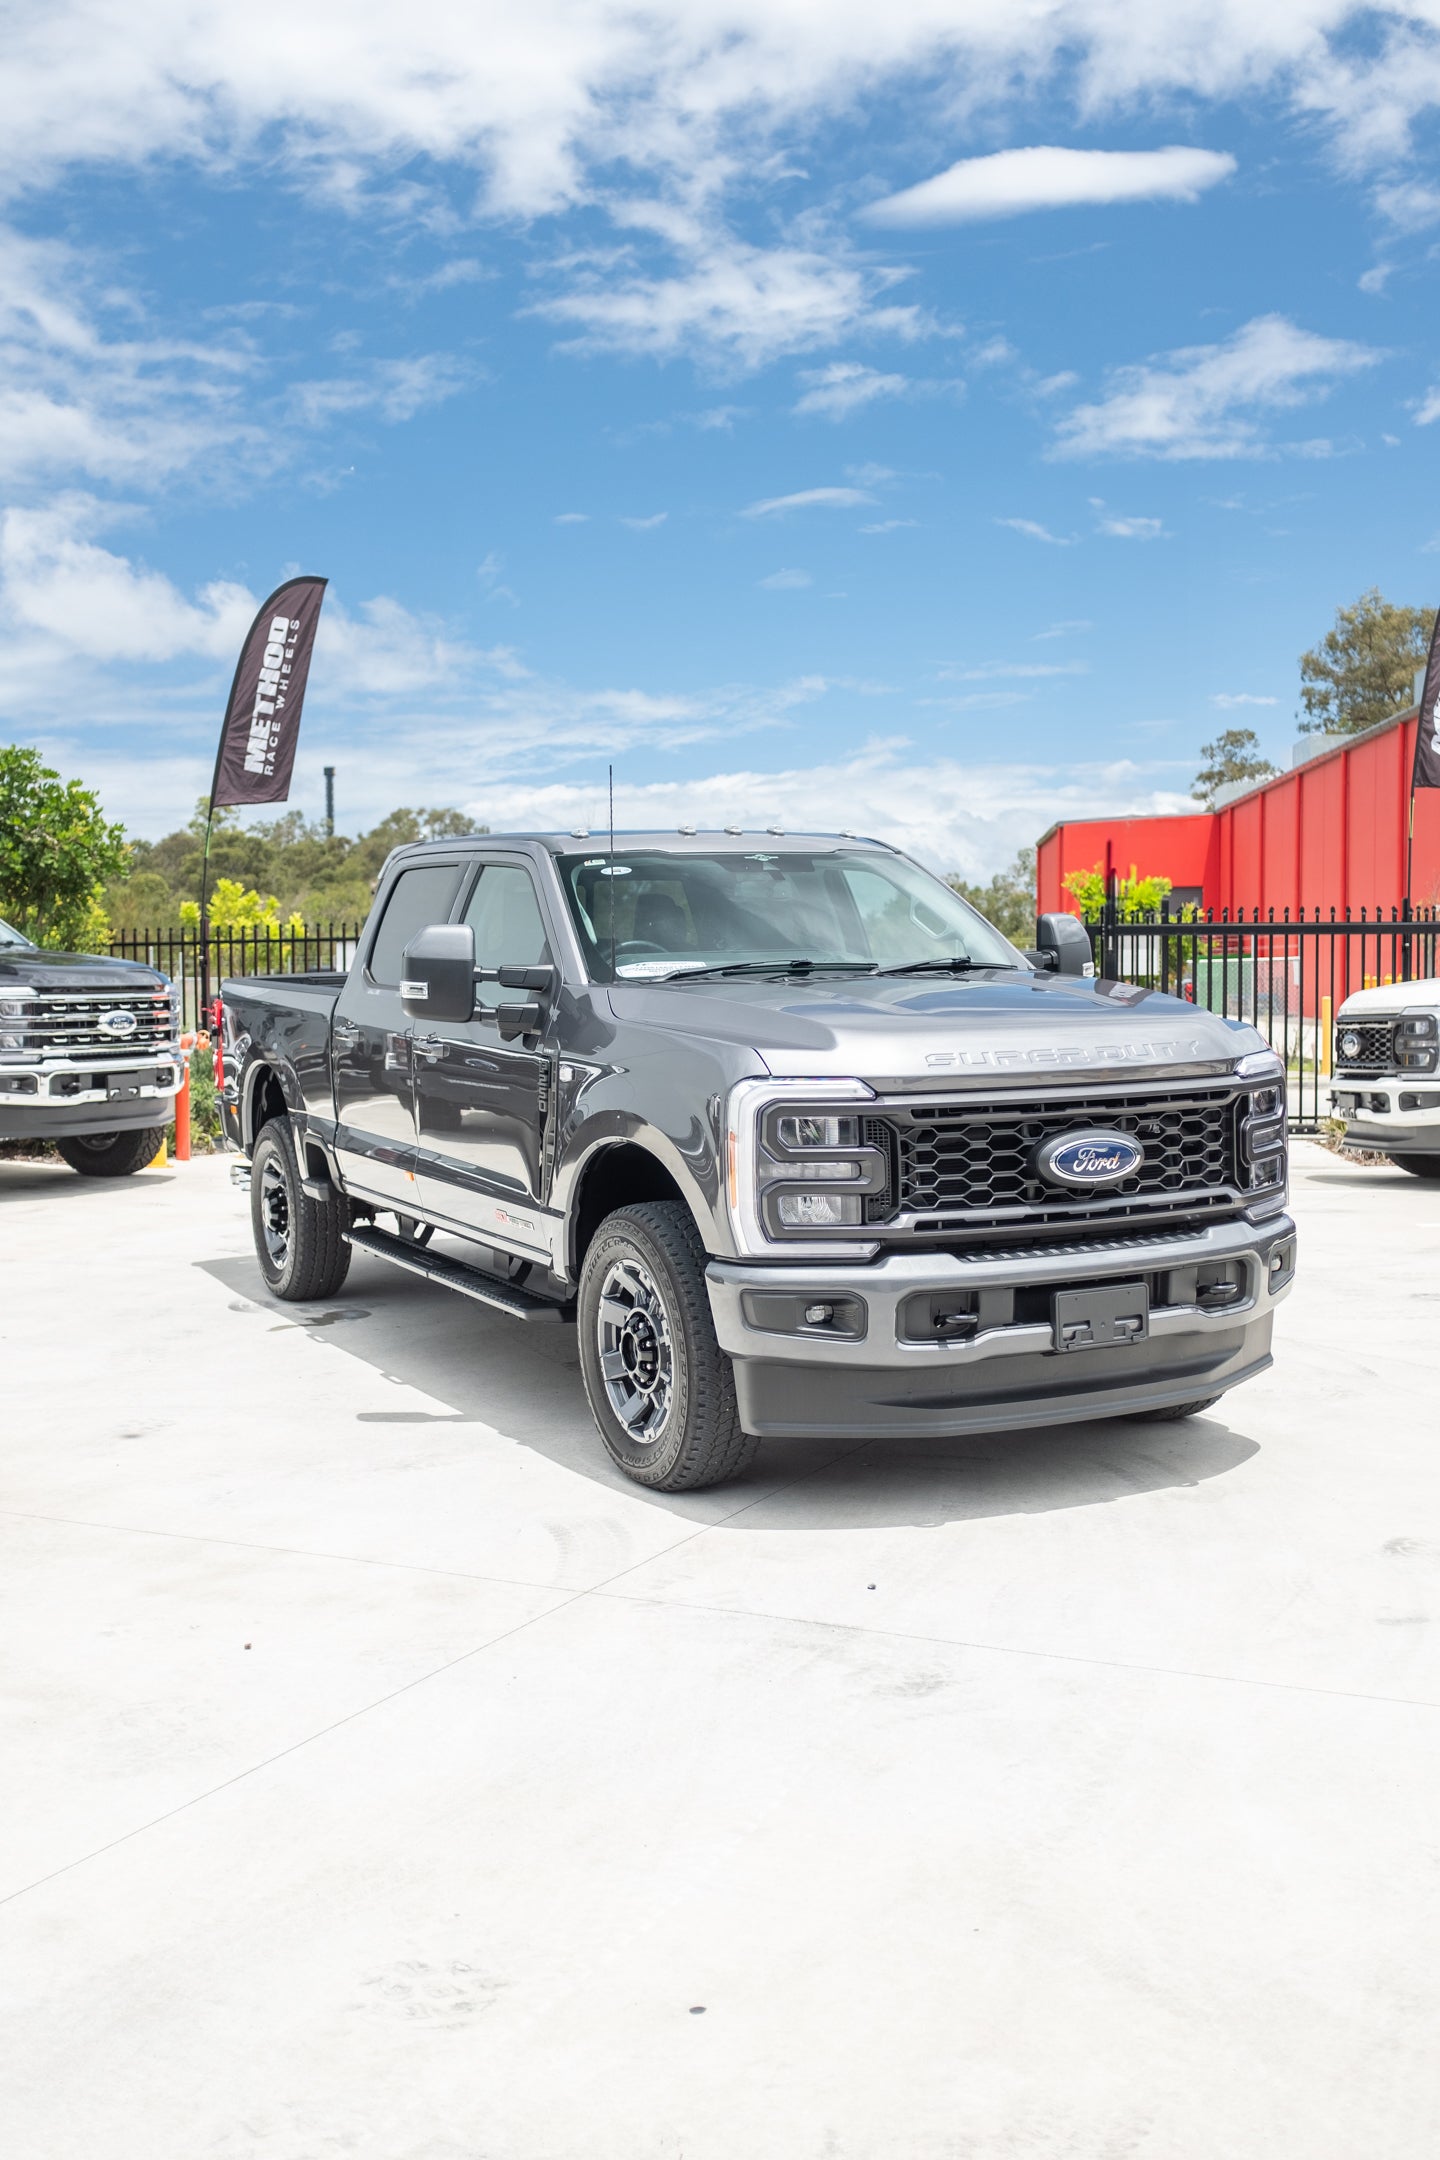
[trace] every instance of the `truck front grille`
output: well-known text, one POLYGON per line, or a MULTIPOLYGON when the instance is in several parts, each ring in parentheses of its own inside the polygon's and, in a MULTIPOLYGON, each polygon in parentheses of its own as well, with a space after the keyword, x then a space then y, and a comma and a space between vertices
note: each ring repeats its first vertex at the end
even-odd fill
POLYGON ((1361 1022, 1341 1022, 1335 1029, 1335 1068, 1337 1072, 1376 1072, 1391 1066, 1394 1061, 1394 1018, 1387 1018, 1361 1022), (1342 1047, 1350 1037, 1358 1038, 1358 1047, 1352 1052, 1342 1047))
POLYGON ((1210 1214, 1233 1209, 1242 1201, 1244 1185, 1238 1160, 1238 1130, 1246 1096, 1231 1085, 1164 1094, 1088 1093, 1063 1101, 1050 1099, 929 1103, 888 1110, 899 1140, 899 1213, 915 1230, 944 1235, 982 1227, 1144 1220, 1158 1213, 1210 1214), (1078 1193, 1041 1180, 1035 1164, 1039 1148, 1051 1138, 1098 1128, 1124 1132, 1142 1147, 1143 1159, 1136 1173, 1108 1190, 1078 1193))
POLYGON ((35 1054, 104 1059, 107 1064, 135 1057, 151 1058, 174 1042, 171 999, 167 990, 117 993, 46 993, 17 1002, 17 1012, 0 1017, 0 1038, 6 1048, 35 1054), (102 1024, 110 1015, 130 1014, 134 1024, 130 1030, 102 1024))

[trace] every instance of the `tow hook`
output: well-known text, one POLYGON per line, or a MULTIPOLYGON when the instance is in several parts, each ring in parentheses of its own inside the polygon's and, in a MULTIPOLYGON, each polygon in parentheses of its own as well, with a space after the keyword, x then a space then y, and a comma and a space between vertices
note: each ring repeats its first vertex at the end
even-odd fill
POLYGON ((251 1184, 251 1166, 249 1160, 236 1160, 231 1163, 229 1173, 230 1184, 248 1195, 251 1184))

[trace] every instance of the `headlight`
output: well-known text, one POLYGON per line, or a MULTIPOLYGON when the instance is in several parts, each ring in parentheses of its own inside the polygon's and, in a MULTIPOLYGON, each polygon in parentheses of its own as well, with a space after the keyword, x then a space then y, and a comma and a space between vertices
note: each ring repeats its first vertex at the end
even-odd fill
POLYGON ((1434 1014, 1404 1015, 1396 1025, 1394 1045, 1397 1066, 1405 1070, 1429 1072, 1437 1068, 1437 1020, 1434 1014))
POLYGON ((1356 1058, 1360 1053, 1362 1046, 1362 1038, 1354 1029, 1346 1029, 1339 1036, 1339 1049, 1346 1059, 1356 1058))
POLYGON ((874 1093, 856 1080, 793 1082, 754 1080, 738 1084, 729 1101, 728 1165, 730 1210, 738 1245, 749 1253, 783 1247, 798 1254, 806 1240, 835 1258, 869 1257, 875 1245, 854 1242, 867 1224, 884 1218, 893 1208, 891 1150, 887 1128, 867 1119, 862 1106, 874 1093))

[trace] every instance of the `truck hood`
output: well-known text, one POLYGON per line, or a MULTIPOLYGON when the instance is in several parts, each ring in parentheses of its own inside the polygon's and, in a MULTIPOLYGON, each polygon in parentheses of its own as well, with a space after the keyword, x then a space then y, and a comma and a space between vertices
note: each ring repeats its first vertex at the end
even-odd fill
POLYGON ((1409 1006, 1433 1007, 1440 1004, 1440 978, 1428 978, 1394 983, 1353 993, 1342 1003, 1336 1019, 1353 1019, 1371 1014, 1392 1015, 1409 1006))
POLYGON ((996 970, 960 977, 826 977, 783 983, 750 978, 612 986, 609 995, 619 1021, 749 1046, 776 1076, 857 1076, 878 1084, 991 1079, 1002 1073, 1212 1068, 1268 1046, 1255 1029, 1169 996, 1126 983, 996 970))
POLYGON ((156 970, 129 960, 40 949, 6 946, 0 948, 0 991, 7 985, 22 984, 49 991, 122 991, 152 988, 165 984, 166 978, 156 970))

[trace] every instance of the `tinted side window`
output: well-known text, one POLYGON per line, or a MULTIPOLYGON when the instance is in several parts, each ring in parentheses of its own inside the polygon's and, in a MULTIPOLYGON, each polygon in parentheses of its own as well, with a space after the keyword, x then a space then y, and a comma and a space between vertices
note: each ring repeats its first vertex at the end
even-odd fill
MULTIPOLYGON (((485 866, 464 917, 474 930, 477 967, 549 963, 551 955, 531 876, 525 869, 515 865, 495 864, 485 866)), ((506 989, 494 984, 476 984, 476 1007, 521 1001, 534 994, 523 989, 506 989)))
POLYGON ((448 921, 461 875, 459 863, 415 866, 402 871, 392 888, 369 961, 369 974, 377 983, 398 986, 404 949, 423 927, 448 921))

